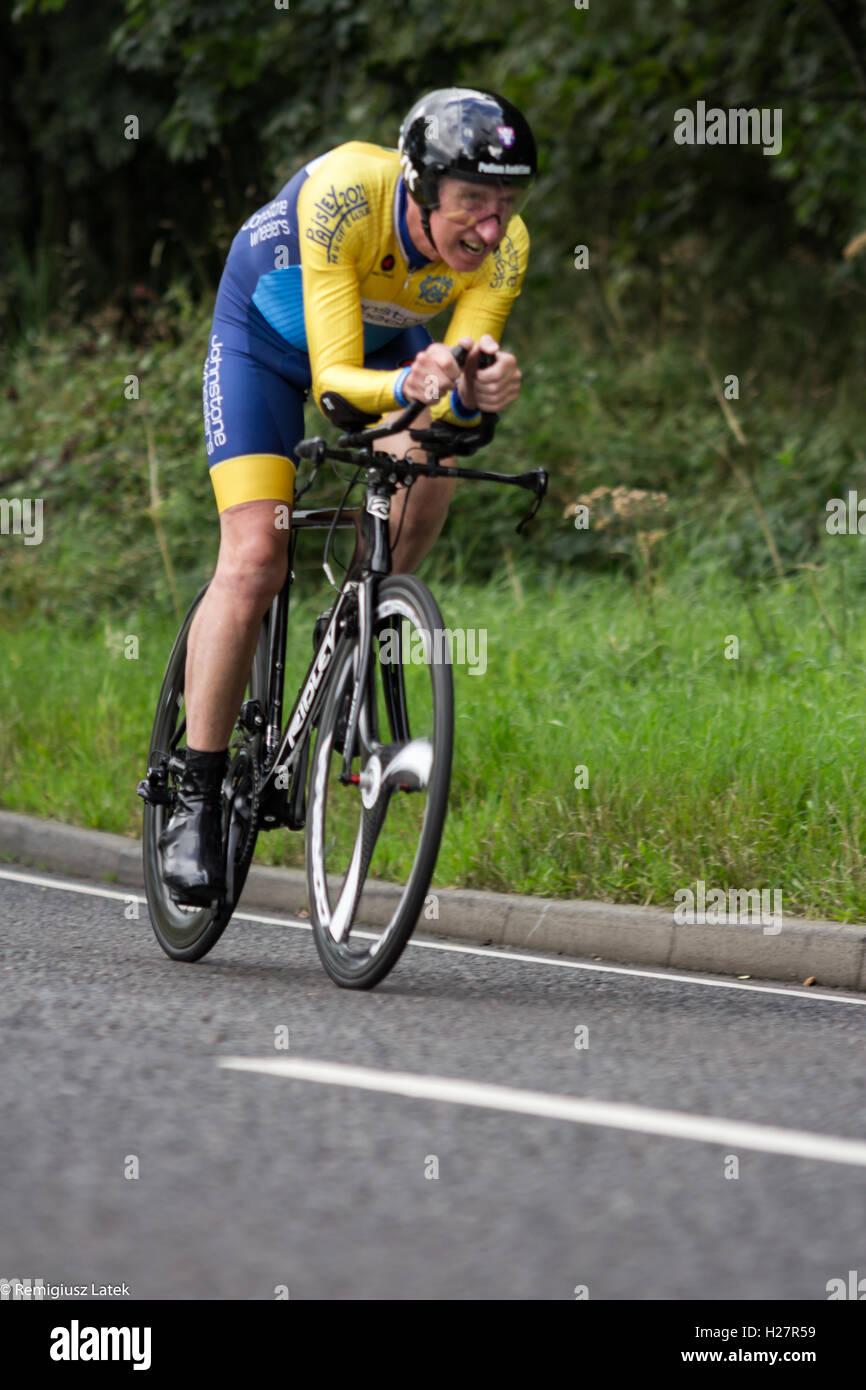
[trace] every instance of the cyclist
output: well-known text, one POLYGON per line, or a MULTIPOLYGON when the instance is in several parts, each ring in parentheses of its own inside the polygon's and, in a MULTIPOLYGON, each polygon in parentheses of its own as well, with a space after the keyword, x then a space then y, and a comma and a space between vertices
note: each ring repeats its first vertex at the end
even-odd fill
MULTIPOLYGON (((513 354, 498 350, 501 333, 526 271, 529 238, 519 213, 536 173, 536 148, 529 125, 512 103, 489 91, 454 87, 435 91, 416 102, 402 123, 397 150, 352 140, 302 166, 275 198, 246 221, 234 239, 220 283, 203 377, 205 441, 220 518, 221 536, 216 572, 190 630, 185 680, 188 752, 175 811, 160 840, 165 881, 176 901, 204 906, 224 892, 221 798, 229 738, 240 708, 263 615, 284 582, 296 456, 293 448, 304 435, 303 402, 310 392, 325 415, 347 430, 392 420, 413 400, 430 402, 415 426, 440 418, 467 427, 478 423, 480 410, 499 412, 517 398, 521 377, 513 354), (452 304, 454 310, 443 342, 434 342, 423 323, 452 304), (461 371, 450 349, 458 343, 470 350, 461 371), (480 352, 497 353, 494 364, 479 370, 480 352)), ((455 483, 420 478, 394 498, 390 520, 392 540, 403 523, 393 557, 394 571, 413 570, 442 529, 455 483)), ((374 445, 403 458, 413 443, 406 431, 374 445)))

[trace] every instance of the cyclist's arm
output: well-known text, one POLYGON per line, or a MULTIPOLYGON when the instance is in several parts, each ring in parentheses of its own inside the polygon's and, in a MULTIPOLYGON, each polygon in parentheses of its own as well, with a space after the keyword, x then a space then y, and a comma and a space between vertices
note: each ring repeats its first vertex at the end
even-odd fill
POLYGON ((363 368, 364 344, 358 266, 369 249, 370 238, 377 236, 379 210, 375 203, 375 191, 369 199, 355 172, 329 163, 327 175, 318 171, 305 182, 298 199, 299 235, 303 273, 304 314, 314 399, 325 415, 339 423, 356 424, 350 413, 360 411, 374 420, 403 403, 394 391, 403 370, 384 371, 363 368))

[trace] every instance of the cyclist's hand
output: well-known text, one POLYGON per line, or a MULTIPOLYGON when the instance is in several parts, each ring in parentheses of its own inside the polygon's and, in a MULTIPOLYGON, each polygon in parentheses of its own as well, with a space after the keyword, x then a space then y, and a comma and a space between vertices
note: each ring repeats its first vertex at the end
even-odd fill
MULTIPOLYGON (((432 404, 446 396, 457 383, 461 371, 450 348, 441 343, 432 343, 416 355, 410 371, 403 384, 404 395, 409 399, 422 401, 426 404, 432 404)), ((469 349, 472 345, 472 338, 465 338, 460 342, 469 349)))
POLYGON ((466 361, 458 388, 460 397, 467 408, 475 408, 492 413, 499 412, 516 399, 520 390, 521 375, 514 354, 499 350, 499 345, 489 333, 483 335, 471 351, 466 361), (479 369, 478 360, 481 352, 496 353, 496 360, 492 366, 479 369))

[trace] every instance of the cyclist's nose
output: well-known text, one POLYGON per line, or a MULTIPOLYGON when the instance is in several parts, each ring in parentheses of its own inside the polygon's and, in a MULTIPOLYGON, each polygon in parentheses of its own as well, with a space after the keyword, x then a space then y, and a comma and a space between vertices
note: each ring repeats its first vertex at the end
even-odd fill
POLYGON ((475 231, 486 245, 494 245, 501 237, 501 224, 498 214, 492 213, 487 215, 475 225, 475 231))

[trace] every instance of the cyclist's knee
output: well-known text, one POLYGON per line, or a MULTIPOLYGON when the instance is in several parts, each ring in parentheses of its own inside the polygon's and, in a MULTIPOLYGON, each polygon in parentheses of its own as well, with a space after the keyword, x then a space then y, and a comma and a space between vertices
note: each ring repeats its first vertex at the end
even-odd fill
POLYGON ((221 540, 215 580, 229 587, 236 600, 251 606, 266 606, 281 588, 286 573, 289 531, 282 514, 285 510, 270 502, 257 502, 232 508, 221 516, 221 540))

